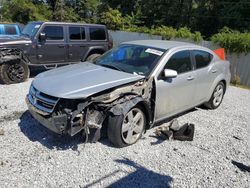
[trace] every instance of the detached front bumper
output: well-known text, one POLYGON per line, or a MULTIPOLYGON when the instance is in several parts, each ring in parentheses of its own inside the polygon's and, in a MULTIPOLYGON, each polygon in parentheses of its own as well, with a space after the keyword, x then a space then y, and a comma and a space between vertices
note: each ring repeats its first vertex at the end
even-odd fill
POLYGON ((68 123, 68 119, 66 114, 55 116, 54 117, 50 115, 42 115, 38 112, 40 110, 33 106, 29 100, 28 95, 26 97, 26 101, 29 111, 33 117, 35 119, 41 124, 45 127, 54 132, 58 134, 66 134, 67 132, 68 123))

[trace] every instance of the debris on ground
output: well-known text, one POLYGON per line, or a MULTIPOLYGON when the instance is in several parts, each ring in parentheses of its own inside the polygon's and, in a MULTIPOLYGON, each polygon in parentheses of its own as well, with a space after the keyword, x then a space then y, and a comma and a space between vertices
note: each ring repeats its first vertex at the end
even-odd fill
POLYGON ((4 135, 4 129, 0 128, 0 135, 4 135))
POLYGON ((181 126, 180 125, 177 119, 173 119, 169 124, 164 124, 156 129, 154 133, 162 139, 167 140, 172 140, 189 141, 193 141, 194 133, 194 124, 191 124, 187 123, 181 126))

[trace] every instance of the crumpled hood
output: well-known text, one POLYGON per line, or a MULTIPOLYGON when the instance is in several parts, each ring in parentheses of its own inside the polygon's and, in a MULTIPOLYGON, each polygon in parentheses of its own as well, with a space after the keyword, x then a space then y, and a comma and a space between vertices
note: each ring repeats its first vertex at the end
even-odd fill
POLYGON ((1 36, 0 39, 0 45, 9 45, 24 44, 31 43, 31 42, 30 38, 22 36, 1 36))
POLYGON ((85 98, 102 91, 124 84, 139 80, 145 77, 144 76, 136 75, 131 74, 96 65, 88 62, 84 62, 77 64, 66 66, 48 71, 40 74, 33 80, 33 86, 40 91, 44 93, 55 97, 73 99, 81 98, 85 98))

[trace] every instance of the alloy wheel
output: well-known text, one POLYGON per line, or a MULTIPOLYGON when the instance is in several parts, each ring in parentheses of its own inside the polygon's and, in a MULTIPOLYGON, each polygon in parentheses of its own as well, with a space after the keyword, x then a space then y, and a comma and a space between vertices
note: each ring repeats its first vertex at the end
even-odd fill
POLYGON ((7 71, 7 74, 10 80, 11 79, 13 81, 18 82, 22 81, 24 78, 24 76, 25 72, 24 67, 19 64, 14 64, 10 65, 7 71))
POLYGON ((125 117, 123 121, 122 128, 122 138, 124 142, 128 144, 132 144, 136 142, 138 140, 142 133, 144 129, 145 119, 145 117, 142 111, 138 108, 134 108, 128 112, 125 117))
POLYGON ((214 95, 213 103, 215 107, 216 106, 220 105, 221 101, 222 102, 224 91, 223 85, 219 84, 216 88, 213 95, 214 95))

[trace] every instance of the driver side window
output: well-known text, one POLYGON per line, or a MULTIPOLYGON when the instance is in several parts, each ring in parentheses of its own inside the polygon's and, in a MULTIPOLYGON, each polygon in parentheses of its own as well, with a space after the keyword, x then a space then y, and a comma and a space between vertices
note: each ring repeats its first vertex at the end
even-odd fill
POLYGON ((171 69, 177 71, 178 74, 184 73, 192 70, 192 64, 190 56, 190 51, 186 50, 184 51, 176 52, 168 61, 165 66, 164 69, 171 69))
POLYGON ((64 38, 63 27, 61 26, 45 26, 42 32, 43 33, 47 34, 46 35, 46 39, 49 40, 63 40, 64 38))

